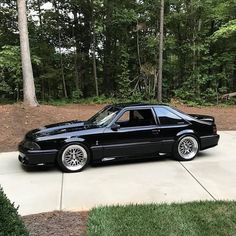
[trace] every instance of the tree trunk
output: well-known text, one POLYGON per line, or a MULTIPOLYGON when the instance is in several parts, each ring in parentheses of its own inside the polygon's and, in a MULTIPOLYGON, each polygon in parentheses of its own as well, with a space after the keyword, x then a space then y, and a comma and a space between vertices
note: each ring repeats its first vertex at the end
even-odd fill
POLYGON ((161 0, 160 17, 160 34, 159 51, 159 64, 158 81, 158 94, 157 98, 160 103, 162 102, 162 76, 163 58, 163 42, 164 30, 163 32, 164 24, 164 0, 161 0))
POLYGON ((104 51, 103 73, 103 83, 104 91, 106 95, 110 95, 113 91, 114 87, 114 82, 112 74, 113 66, 112 49, 112 28, 110 23, 111 21, 112 15, 112 11, 111 0, 107 0, 104 4, 104 8, 106 9, 105 30, 104 34, 105 36, 104 48, 103 53, 104 51))
POLYGON ((97 75, 96 58, 95 51, 95 40, 96 42, 95 38, 95 34, 94 25, 93 28, 93 66, 94 80, 95 84, 96 96, 99 96, 98 86, 97 75))
POLYGON ((96 48, 96 43, 95 26, 95 19, 93 11, 94 7, 94 3, 92 0, 92 29, 93 33, 92 38, 92 43, 93 59, 93 70, 95 86, 96 96, 99 96, 98 83, 97 78, 97 74, 96 57, 96 53, 95 55, 96 51, 95 52, 96 48))
POLYGON ((68 98, 67 92, 65 79, 64 72, 63 57, 61 49, 61 45, 58 47, 60 47, 59 51, 60 49, 60 61, 61 73, 63 86, 63 90, 65 98, 68 98))
POLYGON ((140 50, 139 35, 138 22, 137 20, 136 34, 136 40, 137 50, 138 62, 140 71, 141 73, 141 65, 140 50))
POLYGON ((77 50, 77 46, 75 46, 74 59, 74 67, 75 81, 75 85, 77 92, 79 89, 79 80, 78 65, 78 59, 77 50))
POLYGON ((39 21, 40 30, 40 34, 42 34, 42 17, 41 13, 40 0, 37 0, 38 13, 39 21))
POLYGON ((28 31, 27 21, 26 8, 26 1, 24 0, 17 0, 18 10, 18 21, 20 38, 21 58, 22 62, 23 82, 24 103, 26 105, 33 106, 37 106, 39 105, 36 98, 35 89, 32 67, 31 61, 29 44, 28 31))
POLYGON ((44 78, 42 78, 41 81, 41 98, 44 102, 45 98, 45 87, 44 78))
POLYGON ((158 80, 158 76, 157 69, 154 69, 154 78, 153 91, 153 96, 156 97, 156 87, 158 80))
POLYGON ((233 76, 233 91, 236 91, 236 58, 235 56, 234 63, 233 76))
POLYGON ((63 57, 62 53, 62 49, 61 34, 60 26, 59 15, 59 10, 58 5, 56 0, 53 1, 53 2, 55 9, 55 11, 57 15, 57 19, 58 35, 59 46, 60 58, 60 66, 62 79, 62 83, 64 96, 66 98, 68 98, 66 86, 64 71, 63 57))
POLYGON ((74 65, 75 81, 75 86, 77 91, 79 90, 81 86, 79 76, 79 68, 78 55, 80 50, 79 49, 78 30, 79 26, 78 21, 77 10, 76 8, 71 12, 73 12, 74 20, 74 24, 72 28, 73 32, 72 33, 74 38, 75 44, 75 48, 74 61, 74 65))

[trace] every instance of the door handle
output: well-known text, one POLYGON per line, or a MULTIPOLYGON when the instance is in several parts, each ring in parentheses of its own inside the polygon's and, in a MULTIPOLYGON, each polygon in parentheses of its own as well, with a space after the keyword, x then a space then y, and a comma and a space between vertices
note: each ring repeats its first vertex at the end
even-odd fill
POLYGON ((160 132, 160 130, 159 129, 156 129, 152 130, 152 133, 155 134, 159 134, 160 132))

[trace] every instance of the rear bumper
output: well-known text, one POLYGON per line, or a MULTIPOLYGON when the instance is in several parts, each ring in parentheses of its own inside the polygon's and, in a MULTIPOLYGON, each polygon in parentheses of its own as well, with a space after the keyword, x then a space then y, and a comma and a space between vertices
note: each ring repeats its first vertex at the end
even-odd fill
POLYGON ((48 165, 54 165, 55 163, 58 151, 58 150, 55 149, 51 150, 26 150, 19 146, 18 151, 19 149, 19 154, 18 158, 22 165, 27 166, 48 165))
POLYGON ((211 135, 207 136, 204 136, 200 137, 200 146, 201 144, 200 150, 202 150, 210 148, 218 145, 218 143, 220 136, 218 135, 211 135))

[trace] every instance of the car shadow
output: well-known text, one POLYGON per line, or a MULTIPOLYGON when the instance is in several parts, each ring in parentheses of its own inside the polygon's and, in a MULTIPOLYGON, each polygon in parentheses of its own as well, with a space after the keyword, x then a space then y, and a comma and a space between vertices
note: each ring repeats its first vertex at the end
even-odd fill
MULTIPOLYGON (((142 157, 142 159, 137 159, 119 160, 115 160, 111 161, 94 163, 90 165, 91 167, 96 168, 100 168, 108 166, 128 165, 139 163, 159 162, 163 162, 172 161, 178 162, 173 155, 169 154, 164 154, 166 155, 160 155, 153 157, 142 157)), ((199 152, 195 159, 191 161, 193 161, 196 159, 201 159, 209 157, 209 154, 205 152, 199 152)))
POLYGON ((59 171, 57 167, 55 166, 21 166, 22 169, 27 172, 46 172, 59 171))
POLYGON ((91 164, 91 167, 96 168, 98 168, 110 166, 127 165, 135 164, 140 163, 158 162, 163 162, 173 160, 175 160, 172 156, 168 155, 161 155, 163 156, 147 157, 143 157, 139 159, 135 159, 121 160, 116 160, 103 162, 95 163, 91 164))
MULTIPOLYGON (((124 165, 128 165, 140 163, 157 162, 161 162, 175 159, 168 155, 161 155, 163 156, 147 157, 143 157, 139 159, 118 160, 109 161, 105 162, 93 163, 89 165, 91 169, 92 168, 100 168, 110 166, 124 165)), ((50 172, 54 171, 55 172, 60 172, 59 168, 55 165, 54 167, 53 165, 47 166, 44 165, 40 166, 25 166, 21 165, 21 168, 25 171, 29 173, 50 172)))
MULTIPOLYGON (((90 164, 90 167, 95 168, 104 168, 110 166, 129 165, 141 163, 159 162, 176 161, 177 161, 173 156, 169 154, 164 154, 166 155, 160 155, 153 157, 143 157, 139 159, 118 160, 115 160, 103 162, 94 163, 90 164)), ((60 171, 56 165, 54 166, 31 166, 33 167, 27 166, 21 166, 21 168, 25 171, 30 173, 47 172, 52 172, 52 171, 56 172, 60 172, 60 171)), ((198 159, 202 158, 206 158, 208 155, 208 154, 204 152, 199 152, 196 158, 198 159)))

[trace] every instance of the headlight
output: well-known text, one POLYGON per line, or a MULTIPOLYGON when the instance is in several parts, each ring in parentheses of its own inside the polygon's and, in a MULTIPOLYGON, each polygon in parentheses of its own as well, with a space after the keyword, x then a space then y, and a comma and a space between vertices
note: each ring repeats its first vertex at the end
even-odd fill
POLYGON ((25 141, 23 145, 26 149, 35 150, 40 150, 41 148, 40 147, 37 143, 30 141, 25 141))

